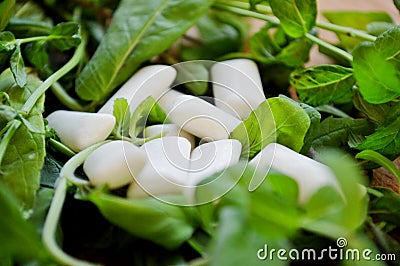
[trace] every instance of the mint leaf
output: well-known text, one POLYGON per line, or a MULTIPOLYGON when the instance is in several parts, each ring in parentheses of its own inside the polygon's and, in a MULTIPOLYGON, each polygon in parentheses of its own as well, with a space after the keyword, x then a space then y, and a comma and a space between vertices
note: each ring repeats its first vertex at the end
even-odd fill
POLYGON ((2 31, 4 30, 13 14, 14 8, 16 1, 14 0, 5 0, 0 3, 0 31, 2 31))
POLYGON ((58 24, 52 29, 51 33, 48 38, 50 43, 58 49, 62 51, 70 49, 79 45, 81 41, 81 40, 78 34, 79 32, 79 26, 77 23, 73 22, 63 22, 58 24))
POLYGON ((116 123, 113 131, 118 137, 128 136, 131 116, 128 101, 124 98, 118 98, 114 100, 113 113, 113 114, 116 119, 116 123))
POLYGON ((280 21, 283 28, 288 35, 294 38, 297 38, 302 36, 309 32, 315 24, 317 13, 317 5, 315 0, 269 0, 270 5, 275 16, 279 18, 280 21))
POLYGON ((364 100, 358 90, 355 90, 353 99, 353 103, 356 109, 357 109, 364 114, 367 118, 369 120, 378 125, 383 123, 386 116, 391 106, 389 103, 381 104, 372 104, 364 100))
MULTIPOLYGON (((11 262, 24 262, 34 259, 40 259, 42 263, 46 264, 45 262, 48 258, 48 254, 42 244, 38 235, 35 231, 34 227, 23 218, 18 200, 13 196, 12 192, 8 190, 6 185, 0 181, 0 207, 2 214, 2 219, 0 219, 0 248, 1 252, 0 259, 2 263, 7 259, 11 262)), ((13 263, 8 264, 13 266, 13 263)))
POLYGON ((398 155, 400 152, 400 134, 399 130, 400 126, 400 104, 398 103, 390 109, 383 123, 376 130, 376 132, 366 137, 366 140, 357 147, 357 149, 364 150, 373 150, 384 155, 391 157, 398 155))
POLYGON ((207 92, 208 88, 209 74, 208 70, 205 65, 206 64, 199 61, 187 61, 189 62, 184 62, 173 65, 177 71, 176 82, 178 85, 183 84, 189 91, 195 95, 203 95, 207 92))
POLYGON ((328 117, 328 118, 322 121, 317 131, 316 131, 314 140, 312 142, 312 147, 316 150, 324 149, 328 147, 341 147, 345 148, 345 149, 349 147, 348 142, 352 134, 360 136, 364 136, 372 133, 374 128, 372 124, 365 119, 339 118, 328 117))
MULTIPOLYGON (((0 179, 16 196, 20 202, 22 209, 27 210, 31 208, 34 201, 36 191, 38 190, 40 182, 40 172, 43 165, 45 154, 45 137, 43 133, 38 133, 30 131, 26 126, 21 125, 15 133, 8 146, 0 168, 1 170, 0 179)), ((3 90, 9 95, 12 107, 17 110, 21 109, 24 104, 33 91, 39 86, 40 81, 29 74, 27 84, 24 88, 19 87, 15 84, 12 84, 3 90)), ((44 132, 44 123, 42 115, 44 107, 44 97, 41 97, 26 119, 37 131, 44 132)), ((8 70, 0 77, 11 76, 11 71, 8 70)))
POLYGON ((373 43, 362 43, 353 50, 354 61, 353 62, 354 74, 361 94, 365 100, 371 103, 376 104, 384 103, 392 100, 400 96, 400 77, 398 73, 398 68, 395 63, 388 61, 386 51, 382 52, 378 51, 373 43))
POLYGON ((295 87, 299 95, 300 100, 313 105, 323 105, 331 103, 343 103, 350 102, 353 94, 352 89, 355 82, 352 70, 338 65, 321 65, 305 69, 295 70, 290 77, 290 84, 295 87))
POLYGON ((370 205, 369 214, 373 217, 381 221, 385 221, 391 224, 395 225, 400 226, 400 195, 396 193, 390 189, 381 187, 375 187, 374 189, 382 193, 381 197, 372 197, 370 205))
POLYGON ((239 140, 242 144, 242 156, 251 158, 270 143, 277 142, 290 148, 296 151, 300 151, 304 144, 304 140, 311 123, 309 117, 302 107, 288 99, 279 97, 268 98, 265 102, 262 102, 256 110, 252 111, 248 118, 243 120, 241 124, 230 133, 230 138, 239 140))
POLYGON ((191 217, 192 213, 190 208, 186 208, 169 204, 154 198, 148 198, 133 200, 129 200, 119 197, 107 194, 98 190, 90 192, 87 199, 96 205, 105 218, 114 224, 124 229, 128 232, 138 237, 152 241, 168 249, 174 249, 178 247, 191 237, 196 226, 191 217))
POLYGON ((276 128, 273 114, 272 110, 268 101, 265 101, 259 105, 256 110, 252 111, 247 119, 244 120, 231 132, 230 137, 232 139, 236 139, 240 141, 242 145, 242 156, 248 158, 248 157, 252 158, 256 154, 263 148, 270 143, 275 142, 276 138, 276 128))
POLYGON ((24 87, 27 82, 27 74, 25 66, 24 61, 21 54, 20 45, 17 45, 16 48, 11 56, 10 63, 10 68, 16 82, 19 87, 24 87))
POLYGON ((140 138, 138 137, 145 127, 147 123, 169 123, 167 116, 162 108, 156 102, 153 97, 149 96, 141 103, 139 105, 133 113, 130 119, 129 130, 129 135, 133 140, 134 144, 140 145, 152 139, 160 137, 161 136, 157 136, 149 138, 140 138))

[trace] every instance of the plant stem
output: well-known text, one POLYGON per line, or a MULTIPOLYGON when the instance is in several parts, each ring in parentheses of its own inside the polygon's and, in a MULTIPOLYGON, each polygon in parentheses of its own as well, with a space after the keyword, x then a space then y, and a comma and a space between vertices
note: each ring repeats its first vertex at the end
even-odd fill
POLYGON ((74 68, 78 64, 84 53, 85 43, 83 40, 77 48, 72 58, 64 65, 58 70, 46 79, 31 95, 25 103, 23 107, 22 106, 22 110, 27 116, 31 110, 34 106, 39 98, 45 93, 47 89, 63 76, 74 68))
POLYGON ((66 146, 58 141, 54 139, 50 138, 48 141, 50 145, 58 151, 59 151, 64 154, 70 157, 72 157, 77 154, 76 153, 66 146))
POLYGON ((20 120, 13 120, 7 130, 0 143, 0 167, 9 143, 12 138, 12 137, 16 131, 22 123, 20 120))
POLYGON ((340 33, 345 34, 350 37, 358 38, 369 41, 374 42, 376 39, 376 37, 367 33, 363 31, 348 27, 337 25, 335 24, 318 21, 317 20, 316 25, 317 27, 332 31, 336 33, 340 33))
POLYGON ((66 196, 68 186, 67 181, 65 177, 61 176, 58 180, 56 186, 55 193, 51 205, 44 224, 42 237, 43 243, 49 252, 53 257, 56 261, 62 265, 74 265, 91 266, 96 265, 91 263, 77 259, 71 256, 66 253, 58 246, 56 238, 56 233, 62 209, 66 196))
MULTIPOLYGON (((365 32, 361 30, 356 29, 349 27, 338 25, 331 23, 319 21, 316 21, 316 26, 323 29, 331 31, 337 33, 345 34, 350 37, 359 38, 368 41, 374 42, 376 39, 376 37, 365 32)), ((238 1, 230 1, 228 2, 222 2, 219 4, 229 5, 229 6, 243 9, 250 10, 250 4, 238 1)), ((256 5, 256 11, 260 13, 267 14, 273 14, 272 10, 269 6, 258 4, 260 5, 256 5)))
POLYGON ((87 111, 89 108, 89 106, 84 106, 80 104, 77 100, 69 95, 64 89, 61 85, 60 83, 56 82, 51 86, 51 90, 53 93, 61 103, 70 109, 76 111, 87 111))
POLYGON ((60 177, 65 177, 68 181, 77 186, 85 186, 89 185, 89 181, 79 178, 75 176, 75 171, 79 166, 83 164, 86 159, 94 150, 110 141, 105 141, 98 143, 91 146, 85 149, 77 154, 67 161, 65 165, 63 167, 60 172, 60 177))
MULTIPOLYGON (((236 4, 236 6, 226 4, 226 2, 222 3, 216 2, 213 6, 218 9, 228 11, 240 15, 254 18, 266 21, 276 26, 280 25, 280 21, 276 18, 268 15, 263 14, 243 8, 244 4, 236 4)), ((352 55, 343 50, 332 45, 306 32, 305 37, 313 42, 341 56, 352 63, 353 58, 352 55)))
POLYGON ((239 15, 246 16, 266 21, 276 26, 280 25, 280 21, 277 18, 263 14, 238 7, 232 6, 229 5, 216 2, 212 6, 218 9, 228 11, 239 15))
POLYGON ((353 56, 345 51, 337 47, 318 38, 311 34, 307 33, 305 35, 306 39, 307 38, 320 46, 325 48, 341 56, 345 59, 351 63, 353 60, 353 56))

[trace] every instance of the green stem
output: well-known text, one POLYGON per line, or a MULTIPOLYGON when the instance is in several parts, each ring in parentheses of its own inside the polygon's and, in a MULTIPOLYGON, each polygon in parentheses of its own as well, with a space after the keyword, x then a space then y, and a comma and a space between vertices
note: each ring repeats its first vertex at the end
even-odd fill
POLYGON ((12 137, 16 131, 22 123, 20 120, 13 120, 7 130, 0 143, 0 167, 9 143, 12 138, 12 137))
POLYGON ((306 39, 307 38, 318 45, 327 49, 339 55, 351 63, 353 60, 353 56, 345 51, 337 47, 318 38, 311 34, 307 33, 305 35, 306 39))
POLYGON ((83 164, 86 159, 94 150, 110 141, 104 141, 99 143, 98 143, 91 146, 80 152, 74 156, 69 160, 66 163, 63 167, 60 172, 60 177, 66 178, 68 181, 77 186, 88 186, 90 181, 82 179, 75 176, 75 172, 78 167, 83 164))
POLYGON ((57 182, 54 196, 44 224, 42 237, 43 243, 49 252, 57 262, 62 265, 72 265, 91 266, 96 265, 91 263, 77 259, 64 252, 58 245, 56 237, 56 233, 61 213, 65 200, 68 186, 67 181, 65 177, 61 176, 57 182))
POLYGON ((73 69, 80 61, 84 53, 85 46, 85 42, 83 40, 75 51, 73 57, 64 65, 58 70, 46 79, 31 95, 25 103, 21 110, 26 114, 30 114, 29 113, 36 103, 39 98, 46 92, 46 90, 67 73, 73 69))
MULTIPOLYGON (((331 31, 337 33, 345 34, 348 36, 365 40, 373 42, 376 40, 376 37, 365 32, 361 30, 356 29, 349 27, 334 24, 320 21, 316 21, 316 26, 323 29, 331 31)), ((238 8, 250 10, 250 4, 238 1, 233 1, 225 2, 227 1, 219 3, 222 4, 227 5, 238 8)), ((260 13, 267 14, 273 14, 272 10, 269 6, 261 5, 256 5, 255 10, 260 13)))
POLYGON ((84 106, 80 104, 77 100, 69 95, 64 89, 61 85, 60 83, 56 82, 51 86, 51 90, 53 93, 61 103, 70 109, 76 111, 87 111, 89 108, 89 106, 84 106))
POLYGON ((66 146, 60 142, 54 139, 50 138, 48 141, 50 145, 58 151, 68 156, 68 157, 72 157, 77 154, 76 153, 66 146))
POLYGON ((25 43, 40 41, 49 39, 49 36, 33 36, 35 37, 30 37, 21 39, 17 39, 16 42, 18 42, 22 44, 25 43))
POLYGON ((216 2, 212 6, 218 9, 228 11, 239 15, 246 16, 266 21, 272 24, 277 26, 280 25, 280 21, 277 18, 263 14, 238 7, 232 6, 229 5, 216 2))
POLYGON ((376 37, 367 33, 363 31, 348 27, 337 25, 335 24, 318 21, 317 20, 316 25, 317 27, 332 31, 336 33, 340 33, 345 34, 350 37, 358 38, 369 41, 374 42, 376 39, 376 37))
MULTIPOLYGON (((228 11, 240 15, 254 18, 266 21, 274 25, 280 25, 280 21, 276 18, 271 16, 252 11, 242 7, 244 5, 237 5, 235 6, 227 4, 226 2, 222 3, 217 2, 212 6, 218 9, 228 11)), ((353 58, 352 55, 343 50, 336 47, 306 32, 305 37, 313 42, 341 56, 352 63, 353 58)))

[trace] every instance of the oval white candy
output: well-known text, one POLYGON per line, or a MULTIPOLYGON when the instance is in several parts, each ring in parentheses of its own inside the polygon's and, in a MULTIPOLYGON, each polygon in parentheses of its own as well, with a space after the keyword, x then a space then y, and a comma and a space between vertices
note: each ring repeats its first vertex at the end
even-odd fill
POLYGON ((215 105, 221 109, 243 120, 249 116, 250 112, 254 110, 266 99, 264 94, 260 75, 256 64, 252 60, 246 59, 234 59, 215 63, 211 69, 211 79, 213 83, 213 92, 215 99, 215 105))
POLYGON ((94 144, 105 140, 111 133, 115 125, 115 119, 114 115, 83 112, 69 111, 60 110, 52 113, 46 118, 50 127, 52 127, 60 138, 61 142, 76 152, 80 151, 94 144))
POLYGON ((178 96, 175 100, 174 108, 168 113, 168 118, 186 131, 200 138, 205 139, 208 141, 227 139, 232 131, 239 125, 241 121, 233 116, 225 112, 213 105, 197 97, 186 95, 182 96, 178 96))
POLYGON ((88 156, 84 163, 83 168, 91 183, 96 186, 106 184, 111 189, 115 189, 133 182, 135 177, 141 172, 146 160, 146 156, 141 149, 130 142, 126 141, 116 140, 105 144, 94 151, 88 156))
POLYGON ((195 144, 195 140, 194 136, 187 132, 181 129, 177 126, 174 124, 156 124, 158 125, 154 125, 146 127, 143 132, 143 137, 145 138, 149 138, 157 136, 161 134, 165 137, 166 136, 176 136, 183 137, 187 139, 188 139, 191 144, 192 149, 194 148, 195 144))
POLYGON ((144 144, 140 149, 147 155, 147 161, 142 171, 135 179, 135 183, 131 184, 127 192, 127 198, 137 198, 146 197, 150 195, 160 195, 181 193, 187 179, 187 172, 189 168, 191 145, 189 141, 185 138, 174 136, 168 136, 150 141, 144 144))
POLYGON ((126 98, 129 104, 131 113, 133 113, 140 103, 144 101, 147 97, 152 96, 156 101, 162 95, 169 90, 170 85, 172 84, 176 77, 176 71, 173 67, 164 65, 151 65, 143 68, 136 72, 103 106, 98 112, 112 114, 113 112, 114 100, 118 98, 126 98))

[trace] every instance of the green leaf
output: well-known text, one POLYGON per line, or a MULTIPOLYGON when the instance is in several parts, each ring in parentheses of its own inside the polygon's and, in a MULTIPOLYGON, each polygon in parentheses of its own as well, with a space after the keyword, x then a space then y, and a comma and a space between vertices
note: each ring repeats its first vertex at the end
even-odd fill
POLYGON ((290 100, 279 97, 274 97, 267 100, 273 113, 273 117, 275 122, 276 130, 276 136, 277 142, 297 152, 301 150, 304 144, 305 137, 308 131, 311 124, 310 118, 303 108, 296 103, 294 103, 290 100))
POLYGON ((382 124, 390 108, 390 104, 389 103, 383 104, 372 104, 364 100, 358 90, 355 90, 353 99, 353 103, 355 107, 356 108, 361 112, 371 121, 375 124, 379 125, 382 124))
POLYGON ((5 105, 1 104, 3 105, 0 105, 0 127, 1 129, 5 127, 8 122, 16 118, 18 115, 17 111, 13 108, 9 106, 5 105))
POLYGON ((400 195, 396 193, 390 189, 381 187, 375 187, 373 188, 383 194, 379 197, 372 198, 370 203, 369 214, 373 217, 379 220, 388 222, 395 225, 400 226, 400 195))
POLYGON ((46 50, 46 45, 45 41, 37 41, 39 42, 28 43, 25 49, 25 53, 24 53, 27 60, 34 66, 40 69, 44 69, 47 64, 48 64, 49 60, 49 56, 46 50))
POLYGON ((302 107, 288 99, 279 97, 268 98, 265 102, 262 102, 256 110, 252 111, 248 118, 244 120, 230 133, 230 138, 239 140, 242 144, 242 156, 251 158, 267 145, 275 141, 296 151, 300 151, 304 144, 304 139, 310 126, 311 122, 309 117, 302 107))
POLYGON ((179 63, 174 65, 174 67, 177 71, 176 84, 183 84, 189 91, 195 95, 203 95, 207 92, 208 88, 209 74, 208 70, 205 65, 208 62, 198 61, 190 61, 186 62, 179 63))
POLYGON ((128 101, 124 98, 119 98, 114 100, 113 113, 113 114, 116 119, 116 123, 113 132, 118 136, 128 136, 131 116, 128 101))
POLYGON ((169 123, 167 116, 161 107, 156 102, 153 97, 149 96, 141 103, 139 105, 135 110, 132 115, 130 119, 129 130, 129 135, 137 145, 141 145, 146 142, 152 140, 152 139, 161 137, 162 136, 157 136, 149 138, 140 138, 138 137, 145 127, 147 123, 169 123))
POLYGON ((74 22, 63 22, 58 24, 52 29, 51 33, 48 37, 49 42, 58 49, 62 51, 70 49, 79 45, 81 41, 81 40, 78 34, 79 34, 79 24, 74 22))
POLYGON ((127 79, 142 63, 163 52, 168 48, 183 34, 206 12, 213 1, 209 0, 158 0, 154 1, 142 0, 122 0, 119 5, 113 16, 113 21, 101 43, 92 58, 79 75, 76 82, 76 92, 83 100, 93 100, 99 102, 104 101, 109 94, 119 85, 127 79))
POLYGON ((334 239, 341 237, 350 235, 355 233, 365 221, 368 207, 367 198, 364 191, 360 188, 360 184, 365 184, 365 177, 360 174, 360 169, 357 168, 355 163, 350 156, 336 150, 331 150, 327 149, 318 156, 318 160, 330 167, 331 171, 335 175, 339 185, 340 192, 332 187, 321 188, 311 199, 307 204, 306 209, 307 215, 310 219, 309 223, 305 225, 306 229, 312 232, 316 232, 334 239))
POLYGON ((317 5, 315 0, 269 0, 270 5, 275 16, 277 16, 281 22, 282 27, 289 36, 296 38, 303 36, 311 30, 315 24, 317 13, 317 5))
POLYGON ((18 44, 15 50, 11 56, 10 63, 10 68, 16 82, 19 87, 24 87, 27 82, 27 74, 26 70, 19 45, 18 44))
POLYGON ((33 226, 26 221, 22 216, 19 203, 4 183, 0 181, 0 207, 2 215, 2 219, 0 219, 0 247, 1 253, 0 258, 2 263, 4 258, 8 258, 10 261, 19 262, 27 261, 33 259, 41 259, 43 263, 47 256, 46 250, 43 246, 38 235, 35 231, 33 226))
MULTIPOLYGON (((249 44, 252 55, 256 59, 264 64, 268 64, 281 63, 289 67, 296 67, 304 65, 309 59, 309 52, 311 48, 312 44, 309 40, 305 38, 301 38, 288 41, 286 40, 287 36, 284 35, 285 42, 279 45, 277 40, 272 38, 269 31, 271 27, 268 24, 262 28, 250 38, 249 44)), ((278 28, 277 32, 281 32, 278 28)), ((278 37, 276 33, 274 37, 278 37)))
POLYGON ((313 105, 322 105, 332 103, 336 103, 338 104, 350 102, 353 94, 352 90, 355 80, 351 69, 336 65, 320 65, 310 68, 297 70, 292 73, 290 79, 291 85, 295 87, 299 95, 300 100, 313 105))
POLYGON ((372 161, 378 164, 383 167, 394 176, 400 180, 400 171, 394 163, 382 155, 374 151, 370 150, 365 150, 359 153, 354 157, 357 159, 363 159, 372 161))
POLYGON ((397 9, 400 10, 400 0, 393 0, 393 2, 397 9))
MULTIPOLYGON (((393 21, 391 17, 387 13, 381 12, 374 12, 352 11, 325 11, 323 13, 324 17, 328 19, 331 23, 343 26, 345 26, 361 30, 367 30, 367 25, 374 22, 385 22, 392 23, 393 21)), ((345 34, 337 34, 340 40, 340 44, 347 50, 353 49, 361 40, 345 34)))
MULTIPOLYGON (((45 154, 45 143, 44 134, 31 132, 28 128, 22 125, 18 129, 15 133, 8 146, 0 168, 0 180, 15 194, 19 201, 22 209, 27 210, 31 208, 34 201, 35 195, 39 187, 40 179, 40 172, 43 165, 45 154)), ((40 82, 37 78, 29 75, 27 84, 23 89, 14 84, 4 90, 10 97, 12 107, 18 110, 21 109, 24 104, 33 91, 39 86, 40 82)), ((44 123, 42 115, 44 104, 44 95, 38 101, 26 119, 36 128, 44 133, 44 123)), ((9 69, 1 74, 1 79, 5 76, 11 76, 9 69)))
POLYGON ((400 96, 400 77, 398 73, 398 69, 394 63, 387 60, 384 53, 377 51, 373 43, 362 43, 353 50, 353 55, 354 59, 353 63, 354 73, 361 94, 365 100, 371 103, 376 104, 384 103, 392 100, 400 96))
POLYGON ((5 0, 0 3, 0 31, 2 31, 4 30, 13 14, 14 8, 16 1, 14 0, 5 0))
POLYGON ((374 43, 376 49, 379 53, 381 55, 388 61, 394 61, 398 63, 400 60, 400 45, 397 40, 400 40, 400 26, 395 26, 381 34, 376 40, 374 43))
POLYGON ((270 143, 275 142, 276 138, 276 128, 273 113, 271 109, 268 101, 265 101, 259 105, 256 110, 252 111, 247 119, 244 120, 231 132, 230 137, 232 139, 236 139, 240 141, 242 145, 242 156, 248 158, 252 158, 256 154, 263 148, 270 143))
POLYGON ((199 33, 199 43, 182 44, 181 49, 181 56, 183 60, 214 60, 219 57, 232 52, 236 52, 242 48, 247 32, 247 27, 242 18, 234 14, 228 12, 209 10, 206 14, 202 16, 196 25, 199 33))
POLYGON ((193 214, 191 209, 187 207, 182 207, 176 206, 166 203, 154 198, 149 198, 129 200, 107 194, 101 191, 93 191, 88 195, 88 199, 97 206, 104 217, 114 224, 124 229, 134 235, 138 237, 146 239, 158 244, 168 249, 173 249, 177 248, 190 238, 193 233, 196 226, 191 216, 193 214))
POLYGON ((305 134, 304 140, 304 144, 300 152, 304 154, 308 153, 311 146, 311 144, 319 127, 321 118, 321 114, 314 108, 313 107, 301 102, 297 102, 294 100, 288 97, 283 95, 279 95, 280 98, 283 98, 289 100, 294 104, 296 104, 300 107, 305 111, 309 118, 311 123, 306 135, 305 134))
POLYGON ((327 147, 342 147, 347 148, 349 139, 351 134, 359 135, 364 136, 369 134, 373 131, 374 127, 365 119, 339 118, 328 117, 328 118, 322 121, 318 129, 312 142, 312 147, 317 150, 321 149, 321 150, 327 147))
POLYGON ((376 130, 376 132, 366 137, 365 141, 358 146, 357 145, 357 149, 364 150, 373 150, 384 155, 391 157, 398 155, 400 152, 400 134, 399 130, 400 126, 400 104, 398 103, 389 110, 387 115, 383 123, 376 130))
POLYGON ((268 31, 271 27, 267 23, 267 25, 263 27, 258 31, 250 38, 249 43, 250 50, 253 56, 259 61, 266 64, 273 63, 275 60, 275 56, 281 51, 281 47, 272 39, 268 31))

